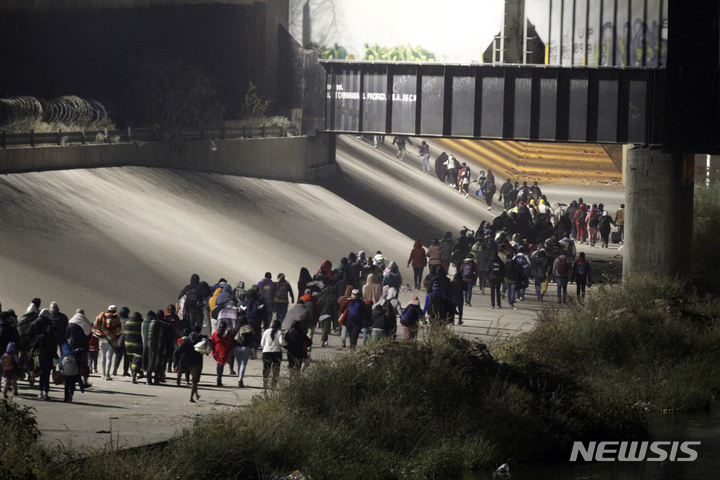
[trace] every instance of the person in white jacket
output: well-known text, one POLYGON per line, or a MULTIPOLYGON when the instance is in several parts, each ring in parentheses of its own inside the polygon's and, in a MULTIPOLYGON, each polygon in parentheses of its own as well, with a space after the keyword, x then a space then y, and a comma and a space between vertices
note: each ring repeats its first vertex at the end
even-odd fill
POLYGON ((284 333, 281 329, 281 322, 277 319, 272 322, 271 327, 265 330, 261 340, 263 367, 263 386, 267 390, 269 381, 272 388, 276 386, 279 378, 280 368, 282 360, 282 346, 284 333))

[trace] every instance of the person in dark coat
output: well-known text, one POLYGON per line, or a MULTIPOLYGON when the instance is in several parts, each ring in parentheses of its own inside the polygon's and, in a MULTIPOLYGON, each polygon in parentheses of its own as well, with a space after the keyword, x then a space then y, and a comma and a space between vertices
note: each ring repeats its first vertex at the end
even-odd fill
POLYGON ((67 341, 65 335, 68 324, 68 317, 63 313, 59 311, 59 305, 55 302, 51 302, 49 307, 50 315, 50 320, 55 328, 57 339, 56 337, 58 349, 67 341))
POLYGON ((152 316, 148 315, 150 319, 149 329, 147 339, 147 381, 148 385, 157 384, 165 381, 165 368, 171 354, 174 334, 169 323, 165 321, 164 312, 160 310, 152 316))
POLYGON ((198 386, 202 371, 203 359, 203 355, 195 350, 194 346, 206 337, 200 334, 201 327, 196 325, 189 336, 184 338, 183 342, 176 351, 176 363, 178 366, 178 381, 182 372, 189 371, 191 379, 191 393, 190 402, 195 403, 196 399, 199 400, 200 396, 198 392, 198 386))
MULTIPOLYGON (((298 295, 302 294, 307 288, 307 284, 313 281, 313 277, 310 274, 308 268, 302 267, 300 271, 298 282, 297 287, 298 285, 298 295)), ((256 336, 258 336, 258 332, 256 330, 256 336)))
MULTIPOLYGON (((31 350, 37 352, 40 368, 39 393, 38 398, 44 400, 50 400, 49 396, 50 382, 50 375, 54 367, 53 360, 58 358, 57 334, 55 328, 50 319, 50 311, 44 308, 31 326, 29 335, 32 338, 30 346, 31 350)), ((34 361, 33 358, 28 361, 34 361)))
MULTIPOLYGON (((451 292, 450 299, 455 306, 458 317, 458 325, 464 324, 462 320, 465 297, 465 293, 467 289, 467 284, 463 279, 462 273, 458 271, 455 274, 451 283, 451 292)), ((454 325, 454 316, 452 322, 454 325)))
POLYGON ((287 354, 289 371, 292 372, 300 371, 302 367, 303 361, 307 360, 308 356, 308 350, 311 346, 312 342, 305 332, 300 321, 296 320, 292 324, 285 337, 285 341, 287 342, 287 354))
POLYGON ((241 307, 245 312, 245 316, 249 325, 252 326, 255 332, 255 338, 256 342, 255 349, 258 345, 262 334, 262 321, 264 317, 263 312, 264 305, 259 298, 258 290, 250 288, 247 292, 246 304, 241 307))

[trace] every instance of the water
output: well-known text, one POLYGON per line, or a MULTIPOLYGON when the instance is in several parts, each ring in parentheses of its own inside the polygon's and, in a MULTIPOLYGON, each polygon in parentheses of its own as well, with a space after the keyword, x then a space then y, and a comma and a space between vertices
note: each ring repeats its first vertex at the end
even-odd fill
MULTIPOLYGON (((697 461, 689 462, 595 462, 590 463, 580 462, 549 466, 527 465, 514 465, 510 463, 510 480, 711 480, 720 479, 720 410, 706 413, 682 414, 665 415, 661 417, 653 417, 650 422, 653 434, 653 440, 672 441, 701 441, 700 445, 692 446, 698 455, 697 461)), ((481 474, 470 478, 474 480, 487 480, 501 478, 490 474, 481 474)))

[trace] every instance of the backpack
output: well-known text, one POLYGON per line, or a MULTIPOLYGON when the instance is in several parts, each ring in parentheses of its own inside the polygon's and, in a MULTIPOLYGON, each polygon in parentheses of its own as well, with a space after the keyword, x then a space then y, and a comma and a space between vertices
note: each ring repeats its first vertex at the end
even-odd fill
POLYGON ((79 375, 79 371, 77 363, 75 356, 71 354, 64 355, 62 362, 62 368, 64 376, 72 376, 79 375))
POLYGON ((577 263, 577 275, 583 277, 586 275, 586 266, 585 261, 581 261, 577 263))
POLYGON ((187 308, 195 308, 199 307, 201 302, 198 293, 198 286, 190 289, 186 292, 184 306, 187 308))
POLYGON ((16 365, 15 366, 15 361, 12 355, 7 353, 4 353, 0 359, 0 365, 2 366, 2 370, 5 371, 11 371, 15 369, 16 365))
POLYGON ((592 214, 588 224, 589 227, 594 227, 592 228, 598 227, 599 223, 599 218, 597 214, 592 214))
POLYGON ((463 278, 468 279, 472 279, 474 276, 473 268, 474 262, 466 262, 462 264, 461 271, 463 278))
POLYGON ((407 305, 401 314, 400 321, 401 325, 406 326, 411 326, 415 324, 417 320, 413 314, 415 310, 414 305, 407 305))
POLYGON ((561 276, 567 276, 568 270, 567 257, 563 255, 563 256, 558 257, 557 273, 561 276))
POLYGON ((372 315, 373 325, 377 321, 378 324, 388 326, 394 319, 393 308, 390 301, 386 300, 382 305, 376 305, 373 309, 371 315, 372 315))
POLYGON ((431 294, 428 310, 435 319, 439 318, 444 320, 447 316, 446 300, 440 292, 435 292, 431 294))
POLYGON ((363 316, 363 312, 364 302, 356 299, 351 302, 348 306, 347 311, 346 321, 352 319, 357 322, 361 321, 363 316))
POLYGON ((491 270, 494 274, 499 275, 501 271, 502 266, 501 268, 502 263, 500 261, 494 260, 492 263, 491 270))

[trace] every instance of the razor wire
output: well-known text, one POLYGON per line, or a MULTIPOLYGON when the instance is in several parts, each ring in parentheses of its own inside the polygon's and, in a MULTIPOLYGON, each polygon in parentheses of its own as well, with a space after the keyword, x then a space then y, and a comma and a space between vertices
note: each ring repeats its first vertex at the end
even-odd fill
POLYGON ((0 100, 0 131, 10 132, 27 130, 35 127, 38 123, 42 122, 64 130, 73 129, 85 129, 95 127, 111 118, 112 109, 98 101, 91 99, 87 100, 76 96, 63 96, 50 100, 39 99, 29 96, 11 97, 0 100))

